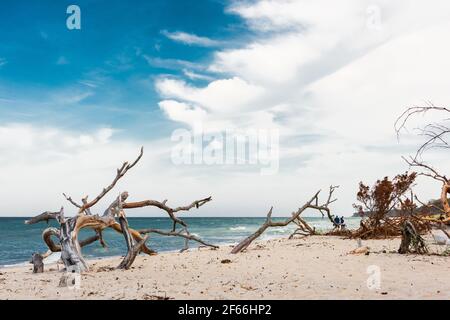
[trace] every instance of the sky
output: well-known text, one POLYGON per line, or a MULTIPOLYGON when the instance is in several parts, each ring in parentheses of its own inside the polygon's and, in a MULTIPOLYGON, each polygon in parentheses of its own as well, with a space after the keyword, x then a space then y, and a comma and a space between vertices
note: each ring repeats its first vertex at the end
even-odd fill
MULTIPOLYGON (((421 117, 397 138, 393 123, 405 108, 430 102, 445 107, 450 101, 447 76, 450 72, 450 45, 447 39, 450 32, 450 2, 442 0, 370 0, 285 0, 269 1, 198 0, 106 1, 98 0, 50 1, 5 1, 0 2, 0 181, 2 197, 0 216, 28 216, 65 206, 67 214, 76 213, 62 196, 63 191, 77 200, 88 194, 92 199, 110 183, 122 162, 135 159, 142 145, 145 150, 143 159, 93 211, 102 212, 121 191, 129 191, 131 200, 156 199, 177 207, 211 195, 214 200, 197 211, 185 214, 195 216, 264 216, 273 205, 275 216, 288 216, 320 189, 324 199, 329 185, 339 185, 332 208, 334 214, 352 215, 359 181, 371 184, 377 179, 405 172, 409 168, 401 158, 413 153, 422 141, 413 128, 433 118, 421 117), (267 148, 269 154, 247 151, 258 159, 254 163, 238 163, 238 154, 232 163, 210 162, 206 156, 197 163, 174 162, 174 153, 179 145, 174 137, 180 132, 191 134, 194 142, 183 150, 205 153, 205 147, 215 155, 225 151, 222 135, 253 130, 269 135, 267 140, 258 136, 258 150, 267 148), (71 15, 66 8, 75 4, 80 10, 80 29, 69 29, 66 22, 71 15)), ((422 200, 439 197, 439 184, 421 177, 415 189, 422 200)), ((441 152, 430 152, 424 157, 443 172, 449 169, 441 152)), ((137 216, 155 216, 160 214, 156 209, 146 208, 128 213, 137 216)))

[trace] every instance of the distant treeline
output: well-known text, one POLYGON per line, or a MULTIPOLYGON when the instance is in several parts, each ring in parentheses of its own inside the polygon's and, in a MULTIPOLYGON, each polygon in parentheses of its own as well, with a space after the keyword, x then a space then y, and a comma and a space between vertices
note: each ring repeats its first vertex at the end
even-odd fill
MULTIPOLYGON (((427 205, 423 205, 413 210, 413 214, 418 215, 437 215, 442 213, 442 204, 440 199, 436 199, 434 200, 430 200, 427 205)), ((406 216, 410 215, 412 212, 398 209, 391 210, 391 211, 386 215, 391 217, 406 216)), ((372 212, 366 211, 362 213, 360 212, 355 212, 352 217, 367 217, 371 216, 372 212)))

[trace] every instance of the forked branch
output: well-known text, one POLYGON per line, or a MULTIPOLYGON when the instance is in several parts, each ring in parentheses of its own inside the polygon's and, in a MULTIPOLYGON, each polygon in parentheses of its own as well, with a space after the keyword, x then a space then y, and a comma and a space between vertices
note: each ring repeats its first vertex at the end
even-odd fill
POLYGON ((185 239, 185 246, 183 250, 187 249, 190 240, 198 242, 203 245, 215 248, 217 247, 204 241, 198 237, 189 233, 186 223, 174 214, 178 212, 188 211, 194 208, 199 208, 213 199, 210 197, 194 201, 190 205, 173 208, 167 206, 167 200, 161 202, 153 200, 126 203, 128 192, 122 192, 108 207, 101 216, 92 214, 91 210, 107 193, 111 191, 120 179, 139 162, 143 155, 142 147, 139 156, 131 163, 126 162, 119 168, 113 181, 92 201, 88 201, 87 196, 82 199, 81 204, 76 202, 69 196, 63 194, 66 200, 79 209, 76 216, 65 218, 63 208, 58 212, 45 212, 24 222, 28 225, 44 221, 55 220, 60 224, 59 228, 47 228, 43 233, 43 238, 49 249, 45 256, 48 256, 49 252, 61 252, 61 257, 67 269, 77 272, 88 271, 89 267, 81 253, 81 248, 94 242, 99 241, 105 247, 102 231, 107 228, 111 228, 124 236, 128 251, 118 268, 123 269, 129 269, 140 252, 147 254, 156 253, 145 245, 150 233, 156 233, 161 235, 181 237, 185 239), (146 229, 139 232, 129 227, 125 209, 141 208, 142 207, 153 206, 166 211, 173 222, 173 231, 165 231, 154 229, 146 229), (88 228, 94 230, 96 234, 86 239, 79 241, 78 236, 80 229, 88 228), (176 224, 184 226, 180 231, 176 231, 176 224), (54 243, 53 238, 57 238, 60 243, 54 243))
POLYGON ((319 206, 319 198, 320 190, 308 201, 300 208, 296 211, 292 213, 290 218, 280 221, 273 221, 272 218, 273 206, 267 214, 266 219, 262 226, 254 233, 243 240, 237 245, 232 249, 231 253, 234 254, 238 253, 245 249, 255 240, 265 232, 268 228, 273 227, 282 227, 286 226, 294 221, 298 219, 301 214, 308 209, 312 209, 317 210, 323 214, 325 211, 330 217, 330 211, 328 207, 330 204, 336 201, 336 199, 332 199, 332 195, 337 187, 331 185, 327 201, 323 204, 319 206))

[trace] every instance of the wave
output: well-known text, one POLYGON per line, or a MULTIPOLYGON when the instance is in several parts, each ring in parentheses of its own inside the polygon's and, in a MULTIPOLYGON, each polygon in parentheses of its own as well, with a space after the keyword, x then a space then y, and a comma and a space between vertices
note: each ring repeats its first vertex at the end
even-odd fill
POLYGON ((27 262, 20 262, 22 263, 10 264, 0 265, 0 268, 4 268, 21 267, 27 266, 31 263, 27 262))
POLYGON ((230 227, 229 230, 232 231, 243 231, 247 229, 245 226, 238 226, 236 227, 230 227))
POLYGON ((284 228, 286 229, 273 229, 267 232, 270 234, 270 233, 274 234, 272 233, 279 234, 284 234, 292 232, 292 230, 290 229, 284 228))

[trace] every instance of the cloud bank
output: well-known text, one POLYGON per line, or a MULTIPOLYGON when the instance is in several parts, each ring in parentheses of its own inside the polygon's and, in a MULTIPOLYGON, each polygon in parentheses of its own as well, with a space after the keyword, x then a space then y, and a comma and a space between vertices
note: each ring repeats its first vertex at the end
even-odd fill
MULTIPOLYGON (((228 167, 200 165, 176 166, 169 160, 173 144, 169 136, 153 140, 117 137, 114 128, 100 127, 89 132, 37 127, 29 124, 13 123, 0 125, 0 180, 5 187, 2 215, 28 215, 59 208, 64 202, 59 193, 66 192, 77 198, 86 195, 95 196, 102 187, 108 184, 117 166, 124 160, 133 159, 140 145, 145 145, 146 152, 141 164, 122 181, 117 191, 128 190, 134 199, 153 198, 179 204, 201 197, 212 195, 214 200, 198 213, 213 216, 262 216, 274 205, 274 215, 288 215, 319 189, 326 190, 330 184, 339 184, 338 199, 333 208, 340 215, 351 215, 358 181, 372 182, 376 179, 406 171, 407 167, 400 156, 413 153, 420 141, 413 132, 405 134, 398 143, 393 126, 395 120, 407 106, 421 105, 428 99, 439 105, 449 105, 450 97, 446 77, 450 72, 450 44, 446 41, 450 28, 447 17, 450 7, 449 1, 374 1, 348 0, 331 2, 323 0, 232 1, 227 7, 227 13, 241 17, 251 34, 244 42, 237 33, 234 47, 224 46, 222 42, 181 31, 163 33, 169 39, 190 46, 203 46, 211 49, 211 59, 203 66, 180 59, 163 59, 142 55, 150 65, 181 70, 181 76, 157 75, 154 86, 160 97, 159 108, 170 126, 194 130, 199 122, 207 133, 222 132, 228 129, 277 129, 280 134, 280 165, 278 174, 262 177, 259 170, 250 167, 234 166, 228 167), (25 200, 29 197, 37 200, 28 205, 25 200), (18 194, 23 201, 17 206, 18 194)), ((416 190, 424 201, 438 196, 439 184, 423 179, 416 190)), ((426 160, 437 164, 442 172, 450 169, 440 153, 429 153, 426 160)), ((71 97, 73 102, 88 98, 90 92, 71 97)))

